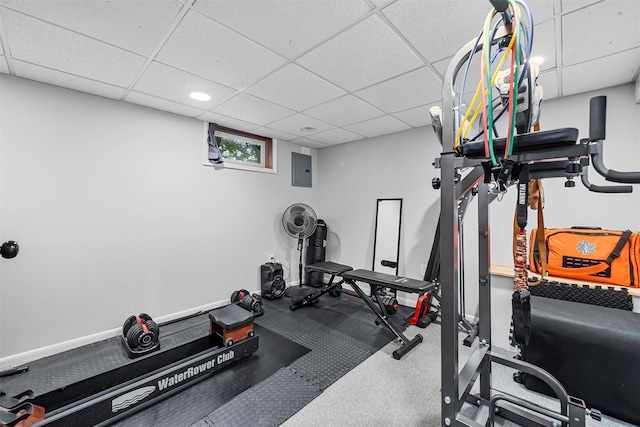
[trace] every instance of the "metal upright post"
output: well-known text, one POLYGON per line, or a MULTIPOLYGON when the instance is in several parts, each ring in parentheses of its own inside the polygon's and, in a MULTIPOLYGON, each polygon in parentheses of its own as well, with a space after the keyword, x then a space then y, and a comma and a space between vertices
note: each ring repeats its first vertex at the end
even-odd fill
POLYGON ((441 155, 441 198, 440 234, 441 268, 440 272, 441 294, 441 371, 442 389, 441 393, 442 419, 442 425, 452 425, 459 410, 458 385, 458 288, 459 275, 458 266, 458 223, 457 204, 455 184, 455 155, 452 151, 441 155))
POLYGON ((442 134, 443 153, 440 158, 441 181, 440 196, 441 209, 440 214, 440 250, 441 266, 440 270, 441 314, 441 418, 443 426, 455 425, 457 415, 461 405, 459 401, 458 382, 459 373, 458 368, 458 328, 459 316, 458 309, 459 299, 458 290, 459 276, 458 241, 459 237, 458 222, 458 206, 456 186, 456 155, 454 151, 455 133, 454 102, 455 92, 453 86, 455 73, 451 65, 460 58, 454 58, 447 69, 443 85, 442 134))
MULTIPOLYGON (((490 198, 488 185, 481 183, 478 186, 478 256, 479 288, 479 330, 478 337, 481 345, 488 345, 490 351, 492 341, 491 318, 491 305, 490 242, 489 211, 490 198)), ((480 378, 480 395, 483 400, 489 400, 491 397, 491 363, 486 363, 481 367, 480 378)))

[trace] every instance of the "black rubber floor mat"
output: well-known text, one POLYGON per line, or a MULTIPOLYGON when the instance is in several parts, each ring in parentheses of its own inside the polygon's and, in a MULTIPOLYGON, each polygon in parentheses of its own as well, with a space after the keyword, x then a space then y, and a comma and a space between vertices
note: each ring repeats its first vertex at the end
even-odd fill
POLYGON ((579 286, 575 284, 569 284, 552 281, 543 280, 539 285, 528 287, 531 295, 573 302, 612 308, 628 311, 633 311, 633 301, 632 296, 628 293, 626 288, 616 289, 612 287, 603 286, 587 287, 579 286))
POLYGON ((260 383, 308 352, 309 349, 261 326, 255 324, 255 331, 259 338, 259 348, 250 358, 218 373, 179 393, 112 425, 121 426, 185 426, 198 421, 244 392, 260 383))
POLYGON ((34 402, 47 408, 51 411, 86 396, 94 394, 141 375, 140 370, 140 360, 147 372, 180 360, 173 357, 185 357, 207 349, 208 345, 209 321, 205 313, 180 322, 161 327, 161 349, 149 355, 153 360, 142 358, 130 359, 127 355, 120 337, 114 337, 27 363, 29 371, 2 379, 2 390, 9 395, 15 395, 28 389, 34 392, 34 402))
POLYGON ((281 424, 321 393, 314 385, 306 381, 289 367, 285 367, 261 383, 251 388, 216 411, 210 414, 194 426, 207 426, 202 422, 207 422, 211 425, 219 427, 236 426, 275 426, 281 424), (288 394, 284 400, 281 390, 288 390, 288 394))
MULTIPOLYGON (((309 353, 299 358, 264 381, 249 389, 192 425, 191 427, 220 426, 277 426, 281 424, 316 397, 326 388, 395 338, 389 330, 375 323, 376 317, 361 299, 344 295, 338 299, 326 295, 316 304, 293 311, 289 309, 290 297, 264 302, 265 315, 257 319, 255 323, 276 331, 291 340, 311 349, 309 353)), ((402 330, 403 320, 412 310, 402 306, 400 311, 391 317, 402 330)), ((393 357, 389 356, 389 363, 394 363, 393 357)))

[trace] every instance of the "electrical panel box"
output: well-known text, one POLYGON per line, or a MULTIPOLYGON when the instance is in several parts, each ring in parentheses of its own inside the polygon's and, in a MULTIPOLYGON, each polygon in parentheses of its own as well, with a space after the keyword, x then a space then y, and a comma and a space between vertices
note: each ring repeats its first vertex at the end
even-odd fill
POLYGON ((308 187, 312 187, 312 157, 309 155, 292 152, 292 186, 308 187))

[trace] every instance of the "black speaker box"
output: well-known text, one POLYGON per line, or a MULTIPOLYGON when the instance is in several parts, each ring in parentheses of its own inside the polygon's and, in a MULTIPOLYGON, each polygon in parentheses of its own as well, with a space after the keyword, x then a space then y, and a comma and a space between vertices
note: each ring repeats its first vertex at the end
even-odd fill
POLYGON ((284 281, 283 268, 281 264, 269 262, 264 264, 260 267, 261 275, 261 296, 268 299, 274 299, 282 297, 285 291, 286 285, 284 281))

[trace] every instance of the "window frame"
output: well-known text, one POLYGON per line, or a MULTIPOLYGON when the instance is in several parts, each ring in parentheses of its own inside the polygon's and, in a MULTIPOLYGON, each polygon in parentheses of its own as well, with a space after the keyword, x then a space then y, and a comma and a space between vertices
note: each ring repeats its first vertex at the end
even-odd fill
POLYGON ((220 133, 229 135, 235 137, 244 138, 250 140, 249 142, 256 142, 264 144, 261 155, 264 159, 264 165, 259 165, 240 161, 233 159, 225 159, 224 163, 218 164, 211 163, 208 158, 208 132, 209 122, 203 122, 204 142, 204 158, 203 165, 211 167, 215 169, 234 169, 277 174, 277 139, 263 136, 223 126, 217 126, 215 132, 216 137, 220 133))

